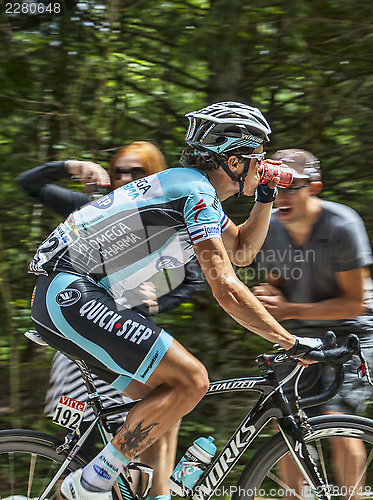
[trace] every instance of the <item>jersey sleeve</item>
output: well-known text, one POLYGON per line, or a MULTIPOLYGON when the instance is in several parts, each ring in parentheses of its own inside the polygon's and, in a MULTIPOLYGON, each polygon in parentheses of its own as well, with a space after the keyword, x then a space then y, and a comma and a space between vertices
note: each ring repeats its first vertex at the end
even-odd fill
POLYGON ((193 244, 199 243, 201 241, 212 238, 221 237, 221 233, 229 227, 231 221, 223 211, 221 204, 214 189, 206 186, 195 188, 192 193, 187 199, 184 208, 184 216, 186 225, 193 244))

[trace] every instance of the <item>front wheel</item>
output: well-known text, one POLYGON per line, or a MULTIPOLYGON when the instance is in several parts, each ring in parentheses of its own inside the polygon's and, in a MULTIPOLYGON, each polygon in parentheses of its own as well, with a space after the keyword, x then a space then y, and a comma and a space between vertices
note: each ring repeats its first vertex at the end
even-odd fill
MULTIPOLYGON (((360 417, 337 415, 315 417, 309 420, 312 430, 304 437, 308 450, 315 461, 332 499, 373 499, 373 421, 360 417)), ((279 432, 266 442, 257 452, 252 459, 246 466, 240 477, 232 500, 261 498, 268 500, 285 498, 310 500, 317 498, 314 493, 304 481, 290 455, 289 450, 279 432)))

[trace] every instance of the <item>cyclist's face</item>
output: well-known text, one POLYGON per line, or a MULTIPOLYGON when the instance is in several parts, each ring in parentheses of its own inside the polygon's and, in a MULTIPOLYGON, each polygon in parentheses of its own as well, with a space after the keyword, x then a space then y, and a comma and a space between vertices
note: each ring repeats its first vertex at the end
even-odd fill
MULTIPOLYGON (((256 189, 260 181, 262 169, 260 160, 254 158, 250 160, 250 164, 248 173, 246 177, 244 187, 243 194, 247 196, 252 196, 255 192, 256 189)), ((258 154, 263 152, 263 146, 260 146, 253 151, 253 154, 258 154)), ((244 168, 244 160, 242 163, 242 173, 244 168)))
POLYGON ((131 182, 134 180, 141 178, 147 175, 146 171, 143 164, 141 162, 140 157, 135 153, 131 152, 118 158, 114 166, 114 179, 112 183, 114 189, 118 188, 131 182))
POLYGON ((284 224, 294 222, 300 219, 305 215, 307 207, 307 201, 310 196, 310 183, 305 179, 294 179, 291 187, 284 189, 279 188, 277 197, 274 203, 275 207, 278 208, 277 215, 284 224))

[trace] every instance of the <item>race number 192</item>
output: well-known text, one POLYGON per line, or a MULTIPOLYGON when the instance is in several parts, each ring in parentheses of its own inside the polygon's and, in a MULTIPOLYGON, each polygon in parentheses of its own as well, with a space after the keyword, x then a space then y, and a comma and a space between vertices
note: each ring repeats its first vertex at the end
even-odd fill
POLYGON ((73 399, 63 395, 60 399, 55 411, 53 419, 53 422, 61 426, 71 429, 77 428, 80 424, 84 416, 85 411, 87 407, 86 404, 73 399))

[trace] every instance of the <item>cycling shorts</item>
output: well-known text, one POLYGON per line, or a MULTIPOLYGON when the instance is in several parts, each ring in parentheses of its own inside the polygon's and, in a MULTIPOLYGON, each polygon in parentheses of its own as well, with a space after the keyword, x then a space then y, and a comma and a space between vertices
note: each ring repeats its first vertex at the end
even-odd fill
POLYGON ((37 331, 48 344, 72 358, 83 359, 94 373, 120 391, 124 390, 133 379, 145 384, 159 364, 174 339, 169 334, 142 315, 122 307, 100 287, 90 279, 69 273, 59 272, 39 277, 33 294, 31 312, 37 331))

